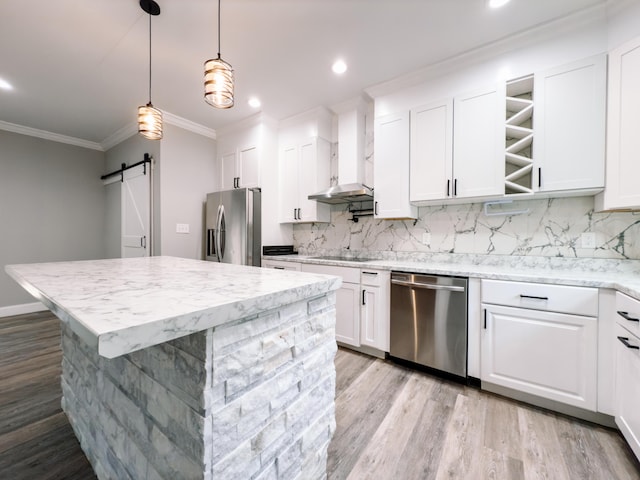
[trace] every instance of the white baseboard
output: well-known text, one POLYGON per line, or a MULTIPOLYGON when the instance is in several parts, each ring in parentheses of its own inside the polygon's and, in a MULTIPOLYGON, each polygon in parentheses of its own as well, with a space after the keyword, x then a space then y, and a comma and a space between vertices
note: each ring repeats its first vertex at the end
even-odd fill
POLYGON ((38 302, 34 302, 32 303, 15 305, 3 307, 0 307, 0 318, 5 317, 25 314, 37 312, 42 311, 46 311, 47 309, 42 303, 38 302))

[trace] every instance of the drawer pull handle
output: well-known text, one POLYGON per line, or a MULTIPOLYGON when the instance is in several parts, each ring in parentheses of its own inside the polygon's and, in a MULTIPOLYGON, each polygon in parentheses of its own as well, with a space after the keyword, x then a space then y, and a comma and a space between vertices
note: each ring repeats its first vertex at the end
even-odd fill
POLYGON ((375 272, 362 271, 362 274, 369 275, 379 275, 377 274, 379 273, 375 272))
POLYGON ((624 318, 629 321, 636 322, 640 322, 640 319, 638 318, 631 317, 628 312, 624 311, 617 311, 618 315, 622 316, 624 318))
POLYGON ((629 338, 627 337, 621 337, 619 336, 617 337, 627 348, 632 349, 640 349, 640 346, 635 345, 631 345, 629 342, 629 338))
POLYGON ((272 268, 280 270, 285 270, 285 267, 279 266, 275 266, 272 268))
POLYGON ((547 297, 538 296, 534 296, 528 295, 520 294, 521 299, 522 298, 538 300, 543 300, 547 301, 550 299, 547 297))

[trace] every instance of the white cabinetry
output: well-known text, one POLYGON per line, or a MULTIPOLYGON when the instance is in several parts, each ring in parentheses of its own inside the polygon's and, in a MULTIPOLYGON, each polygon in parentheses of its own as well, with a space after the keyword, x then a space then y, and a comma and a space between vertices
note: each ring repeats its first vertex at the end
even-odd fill
POLYGON ((274 128, 274 121, 260 114, 219 131, 217 136, 218 152, 216 169, 219 173, 219 190, 227 190, 237 188, 252 188, 261 186, 261 169, 263 162, 268 162, 273 155, 271 146, 275 140, 272 136, 274 128))
POLYGON ((453 142, 453 99, 447 99, 411 109, 410 115, 410 202, 420 202, 450 198, 453 173, 453 156, 452 152, 453 142))
POLYGON ((330 174, 330 146, 327 140, 317 137, 313 137, 297 143, 286 145, 281 149, 280 160, 280 214, 282 223, 317 222, 330 222, 330 209, 329 205, 310 200, 307 197, 329 186, 330 174))
POLYGON ((606 98, 606 55, 602 54, 549 70, 534 75, 534 127, 535 131, 533 145, 538 191, 544 192, 583 189, 600 189, 604 187, 606 98))
POLYGON ((453 168, 452 197, 463 198, 504 195, 504 144, 505 132, 504 128, 505 96, 504 86, 477 91, 454 98, 453 168))
POLYGON ((636 320, 629 319, 640 319, 640 301, 631 298, 618 292, 616 298, 616 310, 624 314, 619 316, 615 329, 616 373, 615 400, 615 421, 636 456, 640 460, 640 337, 637 333, 640 329, 636 320))
POLYGON ((301 270, 301 263, 292 262, 277 260, 268 260, 262 259, 262 268, 270 268, 282 270, 299 271, 301 270))
POLYGON ((389 351, 389 331, 390 321, 389 317, 390 307, 390 272, 386 271, 379 271, 364 269, 361 272, 361 307, 360 322, 361 326, 360 337, 361 344, 378 349, 385 352, 389 351))
POLYGON ((487 383, 523 392, 596 412, 597 394, 597 337, 598 291, 593 288, 482 280, 482 305, 484 313, 481 347, 481 377, 484 389, 487 383))
POLYGON ((301 269, 303 272, 307 272, 338 276, 342 278, 343 283, 336 293, 336 340, 342 343, 356 347, 360 346, 360 270, 356 268, 311 264, 302 264, 301 269))
POLYGON ((390 272, 384 271, 337 266, 310 264, 302 264, 301 271, 340 276, 344 282, 336 295, 336 340, 343 344, 355 347, 371 347, 381 352, 389 352, 389 346, 390 272))
POLYGON ((637 185, 640 177, 640 163, 637 158, 640 147, 640 118, 637 114, 640 110, 640 54, 640 37, 639 37, 609 52, 608 87, 607 144, 606 184, 604 194, 596 199, 596 208, 603 210, 628 209, 640 209, 640 190, 637 185))
POLYGON ((391 114, 376 118, 374 130, 374 218, 390 219, 399 218, 417 218, 417 207, 410 204, 409 191, 409 136, 409 111, 396 114, 391 114))
POLYGON ((260 186, 260 158, 258 144, 250 144, 222 154, 220 163, 221 167, 221 189, 226 190, 236 188, 247 188, 260 186))

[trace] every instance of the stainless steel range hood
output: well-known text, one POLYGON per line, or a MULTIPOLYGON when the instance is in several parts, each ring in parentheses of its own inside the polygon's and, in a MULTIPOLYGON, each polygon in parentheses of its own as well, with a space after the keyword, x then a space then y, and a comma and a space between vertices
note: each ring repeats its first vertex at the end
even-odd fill
POLYGON ((355 103, 351 102, 345 111, 338 116, 338 185, 308 196, 308 199, 331 204, 338 204, 367 201, 373 201, 373 189, 363 184, 364 172, 365 117, 366 105, 362 99, 357 99, 355 103))
POLYGON ((308 196, 308 199, 331 204, 338 204, 354 202, 369 201, 373 200, 373 190, 369 187, 360 183, 353 183, 349 184, 345 184, 337 185, 318 193, 308 196))

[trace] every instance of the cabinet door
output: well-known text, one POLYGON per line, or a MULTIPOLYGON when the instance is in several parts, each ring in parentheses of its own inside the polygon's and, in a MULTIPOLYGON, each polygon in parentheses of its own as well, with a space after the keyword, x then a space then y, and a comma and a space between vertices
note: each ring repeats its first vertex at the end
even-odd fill
POLYGON ((454 105, 453 191, 453 197, 478 197, 504 194, 504 132, 505 100, 504 87, 498 87, 480 91, 454 98, 454 105))
POLYGON ((637 185, 640 177, 640 163, 637 158, 640 147, 640 115, 640 88, 640 36, 610 52, 609 57, 607 143, 607 159, 606 186, 604 194, 604 209, 627 208, 640 208, 640 190, 637 185))
POLYGON ((537 177, 538 191, 558 191, 578 189, 604 188, 606 97, 606 56, 603 54, 534 75, 534 143, 533 147, 535 167, 534 173, 537 177))
POLYGON ((375 158, 374 167, 374 214, 376 218, 417 218, 417 207, 410 205, 409 191, 409 112, 403 112, 399 114, 391 114, 380 117, 375 120, 374 151, 375 158))
POLYGON ((260 160, 259 151, 256 146, 250 146, 239 149, 238 156, 237 175, 239 179, 237 183, 237 187, 248 188, 260 186, 260 160))
POLYGON ((381 287, 363 286, 361 296, 361 329, 360 336, 361 344, 376 348, 382 351, 389 352, 389 303, 384 299, 385 289, 381 287))
POLYGON ((640 350, 636 348, 640 346, 640 339, 631 334, 620 326, 616 325, 616 336, 614 340, 616 344, 616 377, 615 400, 616 409, 615 418, 616 423, 637 457, 640 459, 640 350), (621 338, 626 340, 628 346, 622 342, 621 338))
POLYGON ((351 283, 343 283, 340 289, 336 290, 336 340, 345 344, 353 346, 360 346, 360 304, 359 300, 360 292, 360 285, 351 283))
POLYGON ((281 223, 290 223, 296 221, 297 217, 298 181, 298 147, 294 145, 283 147, 280 154, 280 187, 279 191, 280 219, 281 223))
POLYGON ((481 377, 483 381, 594 411, 596 410, 597 390, 597 318, 483 304, 486 317, 486 323, 482 332, 481 377))
POLYGON ((229 152, 221 156, 221 190, 228 190, 236 188, 236 179, 237 175, 236 162, 236 152, 229 152))
POLYGON ((319 221, 328 222, 330 218, 330 207, 325 204, 319 203, 314 200, 309 200, 308 196, 328 187, 330 179, 329 166, 330 157, 329 150, 329 144, 326 140, 318 138, 313 138, 299 145, 298 189, 298 197, 297 202, 298 208, 297 221, 308 222, 319 221))
POLYGON ((452 162, 453 158, 452 153, 453 139, 452 135, 453 121, 453 99, 449 99, 412 109, 410 115, 410 201, 414 202, 443 199, 449 197, 451 193, 452 162))

